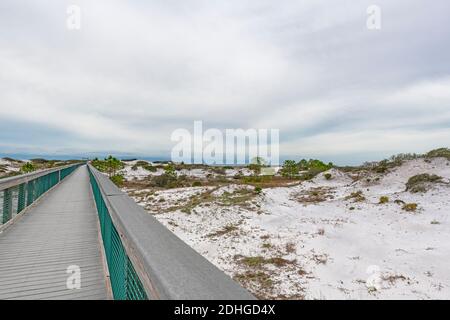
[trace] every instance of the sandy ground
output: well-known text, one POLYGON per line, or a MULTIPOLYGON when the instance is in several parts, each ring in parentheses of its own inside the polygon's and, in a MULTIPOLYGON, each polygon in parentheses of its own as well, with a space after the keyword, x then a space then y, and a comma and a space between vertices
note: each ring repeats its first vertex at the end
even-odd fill
MULTIPOLYGON (((154 176, 161 175, 165 172, 163 168, 157 168, 156 171, 149 171, 139 166, 138 168, 132 169, 133 165, 135 165, 139 160, 133 161, 127 161, 124 168, 120 172, 128 181, 136 179, 141 180, 149 176, 154 176)), ((213 171, 215 170, 199 169, 197 168, 193 169, 184 169, 175 171, 178 177, 184 175, 190 178, 201 178, 216 177, 219 175, 213 171)), ((230 178, 236 175, 246 176, 250 176, 255 173, 247 168, 243 167, 240 167, 235 169, 226 169, 224 175, 229 178, 230 178)), ((147 162, 151 165, 155 165, 150 162, 147 162)), ((276 168, 276 172, 279 168, 276 168)))
POLYGON ((330 170, 332 177, 329 181, 321 174, 314 179, 297 186, 266 189, 260 194, 256 194, 251 187, 232 185, 221 187, 205 187, 172 189, 155 192, 148 190, 128 190, 132 196, 161 222, 210 261, 259 297, 267 298, 298 299, 450 299, 450 218, 450 188, 448 184, 450 177, 450 165, 446 159, 438 158, 428 163, 422 159, 409 161, 386 174, 380 174, 354 182, 350 175, 334 169, 330 170), (444 178, 443 183, 436 184, 426 193, 411 193, 405 190, 405 184, 410 176, 422 173, 434 173, 444 178), (406 203, 416 203, 419 208, 413 212, 404 211, 400 200, 406 203), (379 204, 380 196, 389 196, 389 203, 379 204), (360 190, 360 196, 347 197, 360 190))
POLYGON ((19 172, 22 164, 24 163, 22 163, 14 162, 6 159, 0 158, 0 178, 3 177, 4 177, 13 172, 19 172))

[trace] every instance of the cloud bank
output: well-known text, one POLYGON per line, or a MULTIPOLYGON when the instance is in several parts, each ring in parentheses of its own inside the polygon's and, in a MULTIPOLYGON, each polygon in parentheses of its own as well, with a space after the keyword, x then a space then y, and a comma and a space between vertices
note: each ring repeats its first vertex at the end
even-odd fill
POLYGON ((378 1, 382 15, 382 30, 367 30, 366 25, 368 1, 261 1, 131 1, 105 0, 89 1, 3 0, 0 5, 0 153, 28 153, 48 155, 112 152, 151 156, 168 156, 174 143, 170 141, 171 132, 178 128, 192 129, 194 120, 202 120, 207 128, 280 128, 281 157, 319 157, 344 163, 382 158, 397 152, 422 152, 435 147, 450 146, 450 33, 447 14, 450 8, 448 1, 378 1), (72 3, 81 7, 81 30, 71 30, 66 28, 67 8, 72 3))

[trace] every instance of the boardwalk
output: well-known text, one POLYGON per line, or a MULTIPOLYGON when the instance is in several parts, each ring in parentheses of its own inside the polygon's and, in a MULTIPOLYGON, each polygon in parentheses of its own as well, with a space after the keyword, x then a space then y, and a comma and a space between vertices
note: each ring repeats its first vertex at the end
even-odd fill
POLYGON ((86 166, 82 166, 50 191, 19 220, 0 235, 0 299, 107 299, 106 284, 98 236, 97 223, 97 216, 90 187, 88 172, 86 166), (66 268, 72 265, 78 265, 81 270, 81 289, 67 289, 66 282, 69 276, 66 268))

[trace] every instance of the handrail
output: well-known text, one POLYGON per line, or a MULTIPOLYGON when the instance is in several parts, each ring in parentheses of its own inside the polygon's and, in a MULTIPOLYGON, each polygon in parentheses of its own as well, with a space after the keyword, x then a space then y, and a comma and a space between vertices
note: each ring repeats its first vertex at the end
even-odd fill
POLYGON ((46 175, 50 173, 74 166, 75 165, 80 165, 80 163, 74 163, 76 164, 71 164, 57 167, 53 168, 38 170, 32 172, 14 176, 9 177, 0 179, 0 191, 20 184, 23 183, 30 181, 42 176, 46 175))
POLYGON ((85 163, 83 162, 33 172, 16 176, 0 179, 0 229, 1 229, 10 224, 15 217, 50 189, 57 184, 78 167, 85 163))
POLYGON ((112 183, 109 178, 88 163, 93 191, 98 211, 113 295, 115 299, 178 299, 185 300, 208 299, 239 300, 251 300, 255 299, 252 295, 166 228, 112 183))

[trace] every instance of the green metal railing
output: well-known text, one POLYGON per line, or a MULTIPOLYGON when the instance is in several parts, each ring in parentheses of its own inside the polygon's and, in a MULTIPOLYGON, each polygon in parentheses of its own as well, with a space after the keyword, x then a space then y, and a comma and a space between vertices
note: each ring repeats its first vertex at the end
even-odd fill
POLYGON ((0 180, 0 226, 7 223, 35 201, 46 192, 66 177, 82 164, 81 163, 74 165, 37 172, 17 176, 0 180))
POLYGON ((208 299, 227 300, 231 299, 246 300, 254 300, 253 296, 160 223, 113 183, 109 178, 88 164, 91 184, 99 218, 100 229, 110 280, 113 298, 134 300, 149 299, 164 299, 189 300, 208 299))
POLYGON ((78 166, 70 166, 72 167, 65 168, 60 171, 60 179, 62 180, 73 172, 78 166))
POLYGON ((89 170, 90 180, 98 214, 104 249, 110 276, 110 281, 114 300, 147 300, 148 297, 142 284, 127 254, 118 232, 115 227, 99 186, 91 170, 89 170))

